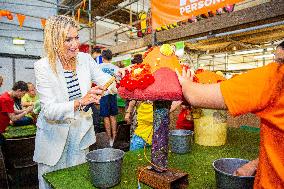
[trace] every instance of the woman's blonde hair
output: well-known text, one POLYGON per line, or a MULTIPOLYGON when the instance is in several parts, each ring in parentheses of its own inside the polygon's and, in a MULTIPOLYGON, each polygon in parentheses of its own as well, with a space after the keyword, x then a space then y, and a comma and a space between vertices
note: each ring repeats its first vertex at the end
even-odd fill
POLYGON ((69 29, 73 27, 78 28, 77 22, 72 18, 67 16, 59 15, 57 15, 49 18, 46 23, 44 31, 44 46, 45 52, 52 70, 56 73, 57 73, 56 66, 56 59, 64 52, 63 50, 64 42, 66 39, 69 29))

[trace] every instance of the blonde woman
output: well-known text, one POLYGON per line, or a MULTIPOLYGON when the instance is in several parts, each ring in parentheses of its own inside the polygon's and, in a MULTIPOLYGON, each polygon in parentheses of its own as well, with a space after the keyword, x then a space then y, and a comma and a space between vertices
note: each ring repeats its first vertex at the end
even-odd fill
POLYGON ((95 135, 92 120, 91 113, 87 112, 81 111, 83 107, 91 103, 98 103, 102 94, 102 87, 97 87, 91 88, 91 83, 94 82, 99 86, 104 85, 110 77, 97 68, 92 57, 88 54, 78 52, 79 42, 77 26, 76 22, 72 18, 64 16, 54 16, 47 20, 44 32, 44 46, 46 57, 38 61, 34 64, 36 80, 36 88, 39 95, 41 106, 41 111, 38 117, 37 124, 38 127, 36 135, 34 161, 38 163, 39 185, 40 189, 49 187, 41 176, 45 173, 80 164, 85 162, 85 156, 88 151, 88 147, 95 142, 95 135))

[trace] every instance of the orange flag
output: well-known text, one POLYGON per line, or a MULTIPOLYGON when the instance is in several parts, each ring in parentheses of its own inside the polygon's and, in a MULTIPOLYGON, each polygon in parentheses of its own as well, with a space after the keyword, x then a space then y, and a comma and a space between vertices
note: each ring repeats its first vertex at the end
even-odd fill
POLYGON ((86 0, 83 0, 83 10, 85 10, 86 4, 86 0))
POLYGON ((152 0, 151 3, 152 23, 152 27, 155 29, 160 27, 164 25, 167 25, 184 20, 188 20, 190 18, 203 14, 207 14, 211 11, 215 12, 220 8, 222 8, 228 5, 232 5, 242 1, 244 0, 169 0, 152 0))
POLYGON ((19 22, 20 27, 22 27, 26 16, 21 14, 16 14, 19 22))
POLYGON ((41 19, 41 24, 44 29, 46 23, 46 19, 41 18, 43 19, 41 19))
POLYGON ((78 16, 77 19, 79 23, 80 20, 80 7, 77 12, 78 16))

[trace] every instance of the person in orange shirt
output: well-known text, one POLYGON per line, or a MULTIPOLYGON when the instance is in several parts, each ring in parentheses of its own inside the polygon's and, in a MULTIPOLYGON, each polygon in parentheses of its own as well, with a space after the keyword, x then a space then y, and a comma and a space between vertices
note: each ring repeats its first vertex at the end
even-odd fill
POLYGON ((256 176, 254 184, 254 189, 284 189, 284 105, 284 41, 277 46, 275 57, 275 62, 269 64, 265 66, 249 71, 246 73, 216 84, 202 84, 191 82, 190 73, 184 69, 182 74, 177 73, 183 92, 185 98, 191 105, 199 107, 221 109, 228 109, 231 114, 235 116, 251 112, 256 114, 261 118, 261 122, 259 159, 252 162, 251 168, 253 167, 257 168, 256 176))

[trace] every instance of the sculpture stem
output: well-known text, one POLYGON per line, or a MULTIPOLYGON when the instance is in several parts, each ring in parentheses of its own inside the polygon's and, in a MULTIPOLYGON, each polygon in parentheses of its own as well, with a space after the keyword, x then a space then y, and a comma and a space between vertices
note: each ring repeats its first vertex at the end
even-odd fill
POLYGON ((169 121, 170 123, 169 116, 169 110, 171 105, 171 101, 155 101, 153 106, 154 110, 154 120, 153 127, 154 131, 153 134, 152 147, 151 160, 154 165, 156 165, 157 166, 152 168, 158 172, 162 172, 166 170, 167 169, 168 159, 168 141, 169 121))

